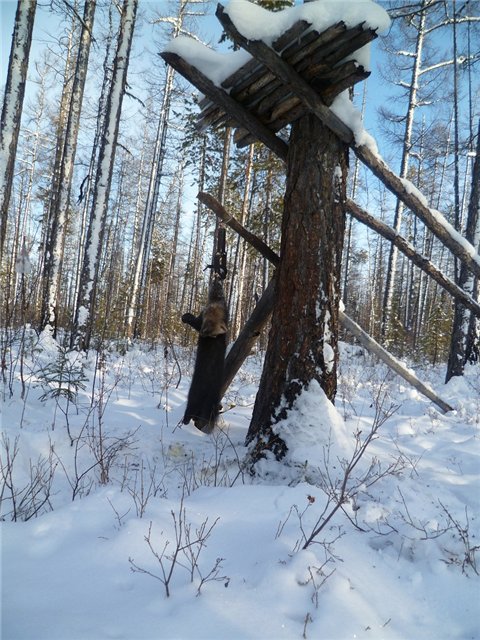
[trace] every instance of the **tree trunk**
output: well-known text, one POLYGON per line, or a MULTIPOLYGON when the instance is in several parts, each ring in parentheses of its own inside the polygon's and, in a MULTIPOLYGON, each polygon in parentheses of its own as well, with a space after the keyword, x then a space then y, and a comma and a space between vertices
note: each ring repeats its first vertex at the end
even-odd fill
MULTIPOLYGON (((478 358, 478 337, 476 329, 478 321, 471 317, 465 306, 457 300, 455 306, 455 312, 451 338, 449 358, 447 367, 446 382, 453 376, 463 375, 465 365, 467 360, 474 361, 478 358)), ((472 172, 472 184, 468 210, 466 233, 466 239, 478 248, 480 243, 480 119, 479 121, 476 155, 472 172)), ((478 297, 478 278, 474 277, 462 262, 459 273, 458 284, 472 298, 478 297)))
POLYGON ((302 390, 314 379, 318 381, 330 400, 334 400, 337 386, 338 338, 338 316, 340 292, 340 272, 345 223, 344 206, 348 155, 346 145, 313 115, 308 115, 293 123, 288 156, 287 180, 282 227, 281 258, 276 280, 276 300, 266 356, 259 389, 247 438, 248 443, 256 440, 254 457, 260 457, 264 449, 272 450, 277 457, 282 457, 286 450, 284 442, 274 434, 272 426, 284 417, 302 390))
POLYGON ((25 88, 36 6, 36 0, 19 0, 16 15, 8 68, 1 118, 0 135, 0 262, 2 257, 7 228, 8 212, 13 180, 14 166, 19 133, 25 88))
POLYGON ((163 91, 163 97, 158 124, 147 196, 143 217, 135 269, 129 306, 127 313, 127 337, 140 336, 140 318, 145 301, 145 291, 148 273, 148 265, 157 210, 157 206, 163 171, 166 149, 166 140, 171 98, 173 87, 174 71, 170 66, 167 70, 163 91))
MULTIPOLYGON (((57 154, 58 165, 53 173, 56 178, 51 199, 49 214, 50 223, 44 272, 45 277, 41 325, 41 329, 48 325, 52 326, 55 336, 57 328, 59 287, 65 242, 67 218, 79 128, 81 111, 91 42, 96 0, 86 0, 84 10, 79 46, 76 58, 74 78, 72 88, 68 92, 68 104, 65 115, 65 131, 59 131, 61 148, 61 152, 57 154)), ((66 74, 66 83, 70 72, 67 65, 66 74)))
POLYGON ((111 184, 123 97, 125 90, 129 58, 135 22, 138 0, 124 0, 118 42, 113 71, 112 82, 107 102, 106 114, 95 182, 93 199, 86 239, 86 247, 83 263, 81 280, 75 315, 75 325, 71 343, 77 348, 84 349, 88 348, 91 334, 97 279, 105 229, 105 221, 111 184))
MULTIPOLYGON (((422 59, 423 44, 425 35, 425 25, 426 17, 425 6, 426 2, 423 0, 421 10, 416 43, 409 96, 409 103, 406 118, 402 158, 399 178, 406 178, 408 174, 409 163, 412 146, 412 139, 415 110, 417 106, 417 97, 422 59)), ((392 311, 393 297, 398 256, 398 250, 395 244, 391 245, 386 277, 381 330, 383 338, 388 336, 390 322, 392 311)), ((403 202, 398 198, 396 207, 393 227, 396 233, 400 232, 404 207, 403 202)))

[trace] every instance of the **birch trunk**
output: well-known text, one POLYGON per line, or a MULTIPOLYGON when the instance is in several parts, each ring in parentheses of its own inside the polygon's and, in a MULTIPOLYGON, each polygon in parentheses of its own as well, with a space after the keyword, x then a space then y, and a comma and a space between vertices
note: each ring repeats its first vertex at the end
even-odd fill
POLYGON ((75 70, 71 92, 68 92, 68 110, 66 114, 66 120, 65 131, 61 138, 61 154, 59 154, 59 165, 56 171, 58 176, 57 183, 54 187, 50 213, 50 238, 47 255, 45 261, 45 276, 41 330, 48 325, 52 327, 54 335, 56 334, 58 318, 59 288, 66 234, 66 226, 75 158, 84 90, 87 72, 95 9, 97 0, 86 0, 85 4, 79 45, 75 65, 75 70))
POLYGON ((7 229, 8 212, 12 188, 14 168, 23 104, 29 57, 36 7, 36 0, 19 0, 17 7, 4 96, 1 116, 0 137, 0 263, 2 259, 7 229))
MULTIPOLYGON (((85 251, 85 241, 87 230, 89 216, 89 212, 94 184, 93 178, 96 174, 96 168, 98 164, 98 152, 102 135, 106 115, 108 95, 110 89, 112 69, 111 53, 115 34, 115 29, 112 17, 114 11, 116 11, 116 7, 112 4, 109 9, 109 28, 107 34, 104 59, 103 64, 103 78, 102 87, 98 103, 94 138, 87 173, 82 182, 80 190, 79 201, 83 203, 77 254, 77 265, 79 265, 76 271, 75 278, 74 300, 78 300, 82 276, 82 266, 84 261, 85 251)), ((72 308, 76 309, 76 301, 72 308)))
POLYGON ((144 300, 141 292, 145 290, 148 270, 148 260, 150 253, 158 200, 163 171, 165 155, 165 147, 174 74, 173 68, 169 67, 167 71, 153 157, 147 196, 142 223, 138 252, 132 285, 131 296, 127 316, 127 337, 139 336, 141 308, 144 300))
MULTIPOLYGON (((231 291, 229 298, 229 307, 231 316, 230 329, 230 338, 236 337, 240 329, 242 313, 242 305, 244 290, 246 259, 246 255, 245 244, 239 236, 237 239, 235 255, 232 268, 231 291), (236 275, 236 289, 237 291, 235 309, 235 313, 232 314, 234 281, 236 275)), ((252 172, 254 153, 254 145, 250 145, 245 168, 245 181, 243 197, 240 220, 240 224, 245 225, 247 217, 251 204, 251 194, 252 172)))
POLYGON ((133 37, 138 0, 124 0, 121 16, 119 36, 114 63, 112 81, 107 101, 106 115, 103 129, 89 223, 86 236, 86 242, 79 293, 76 307, 74 329, 71 342, 77 349, 87 349, 89 345, 92 329, 97 279, 105 229, 105 222, 108 204, 123 98, 125 90, 130 51, 133 37))
MULTIPOLYGON (((413 126, 418 92, 423 48, 426 17, 425 5, 427 0, 423 0, 417 34, 416 45, 409 95, 409 104, 406 119, 401 165, 399 177, 403 179, 407 177, 412 143, 413 126)), ((398 248, 393 244, 390 250, 385 285, 381 331, 383 337, 387 337, 391 318, 393 297, 398 257, 398 248)), ((404 207, 403 201, 397 199, 393 228, 396 233, 400 232, 404 207)))
MULTIPOLYGON (((145 293, 148 271, 148 265, 157 210, 157 205, 163 174, 169 118, 174 76, 174 70, 170 65, 167 69, 163 90, 163 94, 158 123, 147 195, 143 216, 139 241, 133 276, 130 299, 126 316, 126 331, 127 337, 139 336, 140 331, 140 316, 145 314, 145 293)), ((168 21, 173 25, 171 37, 175 38, 181 33, 190 0, 181 0, 177 16, 168 21)))

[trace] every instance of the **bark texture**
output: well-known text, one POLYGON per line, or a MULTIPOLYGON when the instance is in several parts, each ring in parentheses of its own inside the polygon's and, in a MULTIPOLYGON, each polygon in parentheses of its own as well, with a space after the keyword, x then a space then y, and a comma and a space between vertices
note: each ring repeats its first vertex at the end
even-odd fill
POLYGON ((330 400, 334 400, 337 386, 338 338, 338 314, 341 260, 345 225, 344 208, 348 155, 346 145, 313 115, 307 115, 293 124, 290 142, 287 172, 287 180, 282 227, 281 256, 276 279, 276 298, 264 367, 247 438, 249 442, 256 440, 253 457, 260 457, 264 449, 272 450, 278 458, 286 452, 285 444, 275 434, 272 426, 283 418, 301 391, 314 379, 318 381, 330 400))
POLYGON ((1 115, 0 138, 0 259, 2 255, 6 236, 8 213, 13 181, 14 167, 19 134, 29 57, 36 7, 36 0, 18 0, 15 24, 9 61, 1 115))

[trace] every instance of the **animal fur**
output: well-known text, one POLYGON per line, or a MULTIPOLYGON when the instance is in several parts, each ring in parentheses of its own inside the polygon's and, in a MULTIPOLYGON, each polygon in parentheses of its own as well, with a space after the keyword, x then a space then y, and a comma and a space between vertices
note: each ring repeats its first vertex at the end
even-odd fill
POLYGON ((183 420, 184 425, 192 419, 197 428, 208 433, 212 432, 217 419, 220 407, 220 393, 224 375, 224 364, 227 341, 228 319, 227 309, 221 282, 218 277, 214 277, 209 292, 208 302, 201 314, 197 317, 190 313, 183 314, 182 320, 199 332, 195 365, 194 371, 188 397, 187 405, 183 420))

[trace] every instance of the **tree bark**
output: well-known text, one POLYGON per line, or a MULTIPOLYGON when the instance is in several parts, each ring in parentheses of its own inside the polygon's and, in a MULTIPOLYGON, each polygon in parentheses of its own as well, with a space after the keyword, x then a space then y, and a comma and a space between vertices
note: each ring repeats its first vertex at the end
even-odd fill
POLYGON ((313 378, 318 381, 330 400, 334 400, 337 386, 338 338, 338 314, 341 260, 345 225, 344 204, 348 154, 346 145, 313 115, 307 115, 293 124, 290 140, 287 171, 287 180, 282 227, 281 258, 276 277, 276 299, 263 371, 247 438, 248 443, 256 440, 254 457, 261 456, 264 449, 272 450, 277 457, 282 457, 286 450, 285 444, 274 432, 273 425, 283 418, 302 390, 313 378))
POLYGON ((6 236, 8 213, 13 180, 13 176, 23 103, 25 88, 36 6, 36 0, 19 0, 17 7, 4 96, 1 116, 0 137, 0 259, 1 261, 6 236))
MULTIPOLYGON (((477 330, 479 322, 469 314, 466 308, 460 301, 456 300, 453 326, 452 331, 446 377, 447 383, 452 376, 463 375, 465 364, 469 361, 477 361, 479 349, 477 330)), ((472 172, 472 183, 468 209, 466 233, 466 239, 478 248, 480 244, 480 122, 479 119, 476 154, 472 172)), ((478 284, 479 280, 469 273, 464 264, 461 264, 458 280, 458 285, 467 295, 478 299, 478 284)))
POLYGON ((80 286, 75 315, 75 324, 72 339, 72 345, 79 349, 88 349, 91 335, 97 280, 105 230, 105 222, 108 205, 123 98, 125 90, 131 45, 133 36, 138 0, 124 0, 118 42, 113 71, 112 82, 107 101, 106 114, 95 182, 93 199, 86 239, 86 247, 84 256, 80 286))
POLYGON ((65 113, 60 115, 65 118, 65 123, 59 132, 59 139, 60 151, 57 155, 49 215, 49 227, 44 268, 44 289, 40 330, 49 325, 53 328, 53 335, 56 335, 58 316, 57 308, 59 300, 60 282, 66 234, 67 218, 76 152, 85 83, 86 79, 96 4, 96 0, 86 0, 85 4, 79 45, 75 63, 75 71, 71 91, 67 83, 71 65, 66 66, 64 94, 66 98, 65 113))

